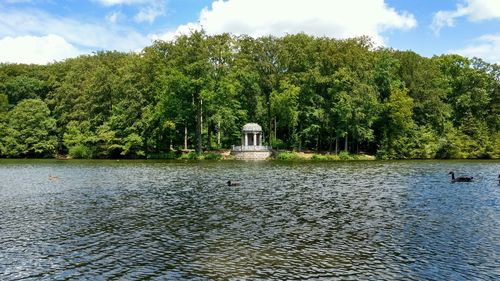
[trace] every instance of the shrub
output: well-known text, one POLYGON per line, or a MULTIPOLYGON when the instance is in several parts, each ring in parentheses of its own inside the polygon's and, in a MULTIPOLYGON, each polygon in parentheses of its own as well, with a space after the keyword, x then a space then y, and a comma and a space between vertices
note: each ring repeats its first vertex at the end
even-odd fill
POLYGON ((94 153, 92 149, 84 145, 77 145, 72 147, 70 147, 68 152, 71 158, 78 159, 89 159, 93 157, 94 155, 94 153))
POLYGON ((340 160, 340 157, 337 155, 328 155, 314 154, 311 158, 311 160, 320 161, 335 161, 340 160))
POLYGON ((192 160, 199 160, 203 159, 203 156, 202 155, 197 153, 193 151, 187 154, 187 159, 192 160))
POLYGON ((325 161, 329 160, 327 155, 314 154, 311 158, 311 160, 320 161, 325 161))
POLYGON ((219 160, 223 158, 223 155, 219 153, 208 153, 204 155, 204 159, 209 160, 219 160))
POLYGON ((275 158, 278 160, 302 160, 305 159, 298 154, 294 152, 281 152, 277 154, 275 158))
POLYGON ((349 153, 345 151, 341 151, 338 155, 338 156, 340 159, 341 160, 353 160, 353 159, 349 153))

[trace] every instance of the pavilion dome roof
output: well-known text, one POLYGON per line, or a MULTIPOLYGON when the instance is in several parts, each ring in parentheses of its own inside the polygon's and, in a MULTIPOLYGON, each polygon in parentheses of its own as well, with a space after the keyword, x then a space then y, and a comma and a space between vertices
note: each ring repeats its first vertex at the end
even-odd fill
POLYGON ((242 131, 247 132, 262 132, 262 127, 256 123, 248 123, 244 125, 242 131))

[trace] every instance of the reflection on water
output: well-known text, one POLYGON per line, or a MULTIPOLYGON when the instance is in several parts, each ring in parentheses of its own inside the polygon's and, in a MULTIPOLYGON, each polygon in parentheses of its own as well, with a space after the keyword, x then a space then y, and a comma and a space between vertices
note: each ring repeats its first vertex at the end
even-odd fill
POLYGON ((500 162, 486 161, 461 162, 449 161, 313 163, 241 162, 203 162, 73 161, 13 161, 1 160, 0 168, 0 280, 31 279, 35 280, 94 279, 196 279, 348 279, 463 280, 467 279, 498 280, 500 273, 499 185, 496 179, 500 170, 500 162), (474 176, 474 183, 450 183, 449 170, 474 176), (240 181, 242 186, 228 187, 225 183, 228 179, 240 181), (49 175, 58 175, 60 179, 49 179, 49 175))

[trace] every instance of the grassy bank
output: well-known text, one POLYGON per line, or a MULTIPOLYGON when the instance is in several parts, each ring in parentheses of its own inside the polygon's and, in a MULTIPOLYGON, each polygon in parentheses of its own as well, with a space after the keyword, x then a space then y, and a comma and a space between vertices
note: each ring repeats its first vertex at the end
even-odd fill
MULTIPOLYGON (((376 160, 375 156, 360 154, 350 154, 345 152, 341 152, 338 154, 330 154, 310 153, 287 151, 282 151, 277 153, 270 158, 271 160, 288 161, 336 161, 359 160, 376 160)), ((173 151, 168 153, 149 154, 147 158, 150 159, 159 159, 182 160, 234 160, 233 156, 228 153, 231 151, 216 151, 206 152, 199 154, 193 151, 187 152, 173 151)))
POLYGON ((188 152, 172 151, 173 152, 166 153, 148 154, 147 159, 157 159, 180 160, 228 160, 233 158, 228 152, 224 151, 216 152, 212 151, 210 152, 206 152, 199 154, 193 151, 188 152))
POLYGON ((376 160, 376 157, 374 156, 362 154, 350 154, 346 152, 341 152, 338 154, 325 154, 311 153, 295 152, 285 151, 283 152, 278 152, 273 158, 277 160, 299 160, 322 161, 335 161, 358 160, 376 160))

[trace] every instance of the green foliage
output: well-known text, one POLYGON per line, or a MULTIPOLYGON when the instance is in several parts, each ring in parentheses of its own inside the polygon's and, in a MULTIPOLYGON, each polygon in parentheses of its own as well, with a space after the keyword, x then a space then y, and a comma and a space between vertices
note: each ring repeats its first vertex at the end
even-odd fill
POLYGON ((338 155, 339 159, 342 160, 353 160, 353 157, 348 153, 350 152, 345 151, 341 151, 338 155))
POLYGON ((494 143, 498 144, 498 140, 490 140, 490 138, 475 138, 468 135, 459 129, 453 128, 449 128, 444 137, 440 141, 438 150, 436 154, 437 158, 461 159, 470 158, 493 158, 497 154, 498 148, 495 149, 494 143))
POLYGON ((124 138, 123 141, 123 145, 121 155, 130 155, 145 156, 145 152, 141 149, 143 145, 143 142, 142 137, 135 133, 132 133, 124 138))
POLYGON ((47 88, 44 81, 41 81, 36 78, 20 75, 12 78, 5 83, 5 92, 8 96, 11 103, 15 105, 21 101, 27 99, 31 99, 44 98, 48 89, 47 88))
POLYGON ((435 132, 428 126, 423 127, 419 127, 411 134, 412 136, 410 140, 411 144, 411 148, 408 153, 410 158, 417 159, 431 159, 436 158, 437 150, 438 152, 439 142, 435 132))
POLYGON ((278 149, 315 150, 318 154, 279 153, 277 159, 311 159, 319 161, 370 158, 361 154, 377 155, 381 159, 478 158, 499 158, 500 106, 500 65, 454 55, 445 55, 426 58, 410 51, 397 51, 374 47, 368 37, 341 40, 314 37, 304 34, 256 38, 226 34, 209 36, 203 32, 195 32, 167 42, 157 41, 140 53, 100 52, 44 66, 13 64, 0 64, 0 157, 49 157, 56 153, 69 155, 74 158, 146 158, 219 159, 218 154, 202 154, 203 150, 228 147, 241 141, 241 127, 247 122, 258 122, 263 128, 263 141, 278 149), (194 148, 198 152, 179 155, 174 151, 194 148), (320 151, 332 153, 324 155, 320 151))
POLYGON ((183 160, 203 160, 205 156, 201 153, 197 153, 196 151, 192 151, 188 153, 182 153, 178 159, 183 160))
POLYGON ((187 159, 192 160, 201 160, 203 159, 203 155, 198 153, 194 151, 187 154, 187 159))
POLYGON ((293 152, 279 152, 275 157, 276 160, 287 160, 291 161, 296 160, 302 160, 305 158, 303 157, 297 153, 293 152))
POLYGON ((271 141, 271 146, 275 149, 284 149, 286 148, 286 144, 280 139, 273 139, 272 143, 271 141))
POLYGON ((8 103, 8 99, 6 95, 2 94, 0 94, 0 156, 4 155, 8 155, 7 154, 6 148, 2 139, 7 136, 7 129, 6 125, 7 119, 8 103))
POLYGON ((381 142, 381 148, 376 156, 382 159, 409 158, 408 154, 411 147, 410 143, 412 130, 416 127, 412 118, 413 114, 413 99, 408 96, 406 89, 395 86, 391 87, 389 96, 387 101, 384 105, 384 109, 382 117, 383 120, 382 129, 384 136, 381 142))
POLYGON ((211 152, 212 153, 207 153, 203 156, 205 160, 219 160, 223 158, 223 155, 219 153, 215 153, 211 152))
POLYGON ((276 160, 287 160, 291 161, 298 160, 325 161, 338 161, 343 160, 341 161, 354 160, 373 160, 376 158, 365 155, 357 154, 350 154, 344 151, 337 154, 324 154, 308 153, 286 152, 279 152, 275 157, 276 160))
POLYGON ((56 126, 56 122, 50 115, 50 111, 47 106, 43 101, 35 99, 26 99, 21 102, 8 113, 5 134, 2 139, 4 155, 19 157, 46 157, 55 155, 57 142, 55 137, 51 134, 55 131, 56 126))
POLYGON ((490 158, 499 159, 500 157, 500 132, 495 133, 492 138, 491 146, 487 147, 487 154, 488 154, 490 158))
POLYGON ((176 159, 181 159, 181 154, 176 151, 168 151, 170 152, 156 153, 151 153, 147 155, 147 158, 150 159, 171 159, 169 160, 176 159))
POLYGON ((0 114, 2 114, 8 111, 9 104, 8 101, 8 96, 0 93, 0 114))
POLYGON ((270 95, 270 101, 271 113, 277 120, 277 129, 284 130, 290 135, 293 135, 294 132, 298 123, 298 98, 300 91, 300 87, 295 86, 290 84, 286 81, 282 81, 282 82, 278 90, 272 91, 270 95))
POLYGON ((337 161, 342 159, 338 156, 340 155, 332 154, 326 154, 328 155, 320 154, 314 154, 311 156, 311 160, 320 161, 337 161))
POLYGON ((92 148, 86 146, 81 144, 80 144, 70 147, 68 153, 71 158, 76 159, 92 159, 95 154, 92 148))
POLYGON ((79 122, 77 121, 70 121, 66 127, 66 131, 63 137, 63 143, 70 151, 74 147, 78 146, 83 147, 95 147, 97 142, 97 138, 91 130, 90 127, 90 122, 86 121, 79 122))

